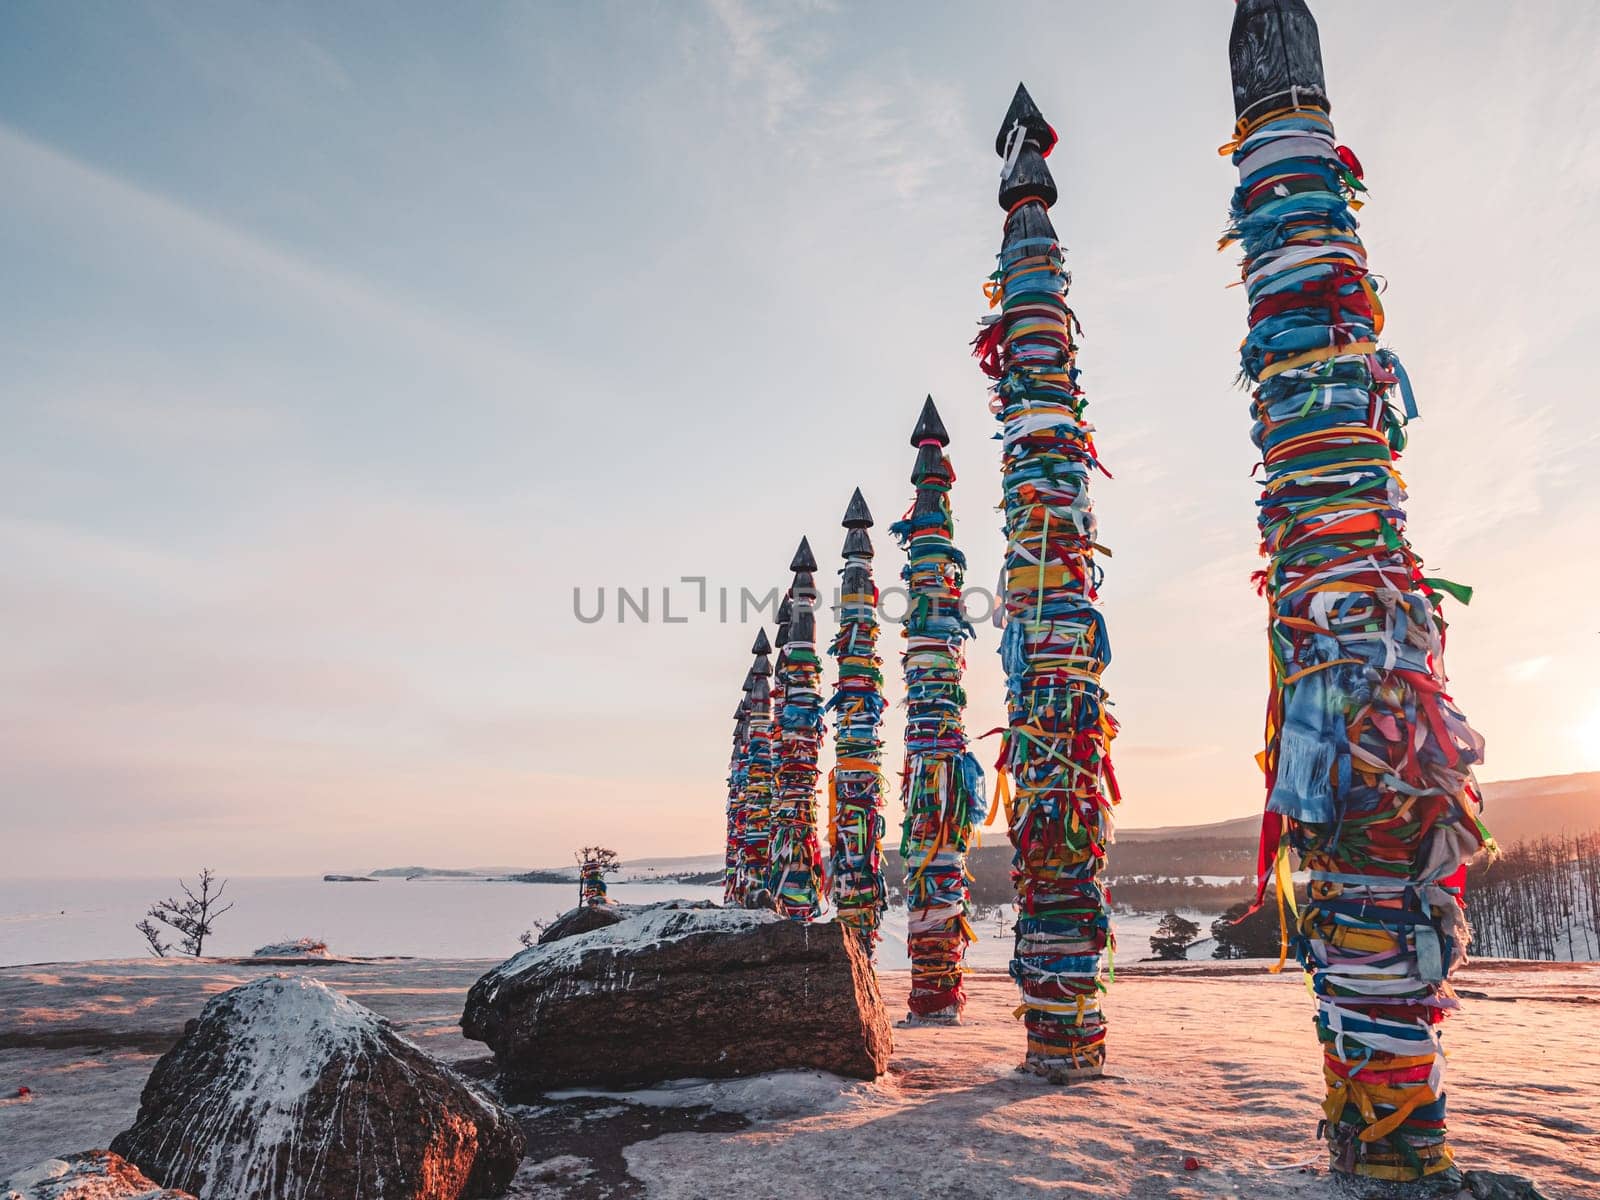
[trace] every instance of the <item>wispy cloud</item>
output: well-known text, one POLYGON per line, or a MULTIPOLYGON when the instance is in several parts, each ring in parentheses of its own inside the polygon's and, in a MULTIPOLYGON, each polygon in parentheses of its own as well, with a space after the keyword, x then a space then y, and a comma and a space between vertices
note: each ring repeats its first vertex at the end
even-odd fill
POLYGON ((759 7, 742 0, 707 0, 708 7, 728 39, 734 79, 753 83, 763 91, 765 119, 768 128, 775 130, 807 96, 810 90, 807 71, 793 51, 782 47, 780 38, 785 29, 812 6, 803 4, 759 7))
POLYGON ((160 24, 179 53, 211 87, 244 95, 253 101, 277 105, 322 103, 329 94, 349 93, 356 85, 338 57, 305 31, 284 23, 266 23, 245 31, 228 29, 224 24, 207 19, 215 14, 183 8, 152 7, 147 10, 160 24))
POLYGON ((334 322, 357 322, 377 328, 404 345, 445 358, 472 376, 533 382, 542 365, 516 346, 372 285, 351 274, 321 264, 40 143, 0 123, 0 171, 13 183, 0 203, 10 207, 27 202, 44 215, 78 214, 96 226, 142 241, 155 240, 166 251, 186 259, 201 259, 273 290, 292 303, 314 305, 334 322))
POLYGON ((849 39, 848 15, 824 0, 794 0, 785 4, 755 5, 743 0, 707 0, 708 6, 727 40, 731 78, 761 90, 765 128, 790 140, 814 167, 852 178, 858 188, 886 189, 901 200, 927 197, 929 184, 948 166, 950 147, 964 139, 965 125, 954 90, 896 56, 872 61, 869 67, 845 67, 838 47, 849 39))

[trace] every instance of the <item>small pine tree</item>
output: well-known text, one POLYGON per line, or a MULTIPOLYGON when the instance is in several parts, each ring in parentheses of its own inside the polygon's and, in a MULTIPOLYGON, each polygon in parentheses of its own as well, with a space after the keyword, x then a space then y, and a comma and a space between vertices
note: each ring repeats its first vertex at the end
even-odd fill
POLYGON ((1157 959, 1168 961, 1184 960, 1189 946, 1193 944, 1200 932, 1200 926, 1195 922, 1185 918, 1170 910, 1162 918, 1150 940, 1152 951, 1157 959))
POLYGON ((1219 959, 1277 958, 1280 951, 1280 933, 1279 920, 1273 905, 1269 903, 1246 917, 1249 905, 1237 904, 1229 908, 1222 917, 1212 922, 1211 931, 1216 943, 1212 956, 1219 959))

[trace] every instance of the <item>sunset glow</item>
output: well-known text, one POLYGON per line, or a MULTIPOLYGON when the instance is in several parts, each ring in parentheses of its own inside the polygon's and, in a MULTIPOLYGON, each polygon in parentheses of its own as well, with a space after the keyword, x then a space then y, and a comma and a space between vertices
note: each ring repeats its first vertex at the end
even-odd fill
MULTIPOLYGON (((738 595, 771 590, 802 533, 817 544, 822 584, 835 582, 838 515, 856 485, 886 521, 905 503, 902 425, 926 392, 937 397, 961 471, 950 496, 970 587, 993 586, 1001 560, 997 442, 970 343, 995 259, 990 126, 1021 74, 1046 94, 1063 143, 1056 215, 1085 329, 1078 360, 1109 479, 1096 480, 1117 740, 1125 829, 1259 813, 1266 658, 1246 395, 1234 386, 1244 313, 1236 256, 1213 251, 1236 173, 1209 150, 1233 123, 1217 4, 1168 3, 1132 37, 1123 5, 1046 5, 1024 46, 1005 46, 984 10, 944 4, 904 23, 888 7, 728 3, 410 10, 374 46, 369 28, 336 6, 195 6, 177 23, 131 3, 97 11, 92 38, 70 5, 14 6, 0 67, 0 248, 15 295, 7 329, 3 612, 14 636, 0 664, 0 818, 26 872, 191 869, 225 838, 232 870, 317 872, 415 861, 552 863, 598 837, 626 856, 707 853, 720 845, 728 717, 760 614, 739 621, 738 595), (648 622, 616 608, 617 588, 651 596, 648 622), (804 464, 804 487, 773 482, 778 453, 804 464), (1161 62, 1159 89, 1129 82, 1161 62), (1064 66, 1061 46, 1095 46, 1064 66)), ((1451 5, 1452 37, 1440 40, 1438 7, 1350 0, 1323 33, 1344 138, 1359 149, 1373 197, 1359 218, 1421 414, 1403 458, 1412 539, 1436 572, 1475 587, 1472 605, 1449 604, 1451 691, 1488 741, 1487 780, 1599 767, 1594 696, 1600 639, 1566 614, 1598 589, 1600 426, 1585 334, 1600 318, 1589 266, 1600 260, 1593 136, 1595 14, 1451 5), (1463 287, 1454 249, 1487 244, 1495 251, 1463 287), (1491 172, 1461 187, 1460 129, 1491 172), (1488 329, 1493 353, 1464 353, 1463 331, 1488 329)), ((968 729, 980 733, 1006 722, 997 631, 982 620, 967 650, 968 729)), ((886 762, 899 763, 902 690, 889 672, 886 762)), ((896 583, 901 561, 881 550, 880 580, 896 583)))

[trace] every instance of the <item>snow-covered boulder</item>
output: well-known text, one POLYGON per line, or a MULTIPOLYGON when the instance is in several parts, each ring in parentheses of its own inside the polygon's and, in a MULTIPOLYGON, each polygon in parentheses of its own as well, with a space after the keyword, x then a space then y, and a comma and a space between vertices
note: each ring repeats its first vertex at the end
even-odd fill
POLYGON ((388 1021, 318 981, 280 976, 262 978, 212 998, 173 1049, 160 1059, 146 1084, 134 1125, 114 1139, 111 1147, 165 1186, 187 1189, 203 1200, 286 1200, 321 1196, 343 1200, 452 1200, 503 1195, 523 1154, 523 1135, 511 1116, 394 1031, 388 1021))
POLYGON ((19 1172, 0 1184, 0 1200, 196 1200, 190 1193, 162 1188, 119 1155, 106 1150, 91 1150, 51 1159, 19 1172))
POLYGON ((1468 1194, 1475 1200, 1546 1200, 1545 1195, 1532 1180, 1522 1176, 1483 1170, 1467 1170, 1463 1178, 1468 1194))
POLYGON ((302 938, 269 944, 258 948, 251 955, 255 958, 330 958, 328 946, 323 940, 303 936, 302 938))
POLYGON ((542 930, 537 940, 540 946, 615 924, 638 911, 638 906, 608 905, 583 905, 564 912, 542 930))
POLYGON ((621 1086, 689 1077, 716 1078, 808 1067, 857 1078, 873 1079, 886 1069, 891 1047, 890 1026, 873 971, 855 936, 838 924, 805 925, 784 920, 771 911, 720 908, 708 903, 671 902, 637 909, 612 925, 529 948, 486 974, 471 988, 462 1020, 465 1035, 490 1045, 505 1080, 520 1088, 545 1089, 575 1084, 621 1086))

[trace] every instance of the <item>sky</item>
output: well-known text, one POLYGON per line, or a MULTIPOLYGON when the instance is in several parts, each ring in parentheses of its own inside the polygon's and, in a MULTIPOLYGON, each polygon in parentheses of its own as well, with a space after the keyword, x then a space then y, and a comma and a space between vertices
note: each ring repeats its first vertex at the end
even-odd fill
MULTIPOLYGON (((1019 78, 1058 130, 1056 225, 1068 250, 1090 412, 1113 480, 1095 483, 1105 560, 1123 826, 1204 822, 1258 811, 1266 664, 1247 397, 1235 380, 1245 317, 1234 251, 1216 252, 1231 188, 1227 0, 980 5, 731 0, 572 4, 73 4, 15 0, 0 7, 0 479, 0 860, 20 875, 256 874, 567 861, 573 846, 602 841, 630 858, 719 850, 732 713, 759 615, 740 623, 739 592, 777 587, 802 533, 833 580, 850 489, 860 485, 876 515, 880 583, 901 566, 886 527, 910 503, 911 425, 931 392, 951 432, 957 538, 984 587, 1000 568, 998 444, 970 344, 1001 234, 993 137, 1019 78), (618 619, 617 588, 651 592, 651 620, 618 619)), ((1447 663, 1456 699, 1489 741, 1485 780, 1600 769, 1599 392, 1588 358, 1599 323, 1600 7, 1585 3, 1317 3, 1336 127, 1367 168, 1363 234, 1422 413, 1404 460, 1413 542, 1433 572, 1477 588, 1471 607, 1451 606, 1447 663)), ((1004 723, 996 631, 984 625, 968 651, 969 731, 1004 723)), ((896 704, 898 629, 882 641, 896 704)), ((887 762, 896 773, 902 712, 894 708, 887 762)))

